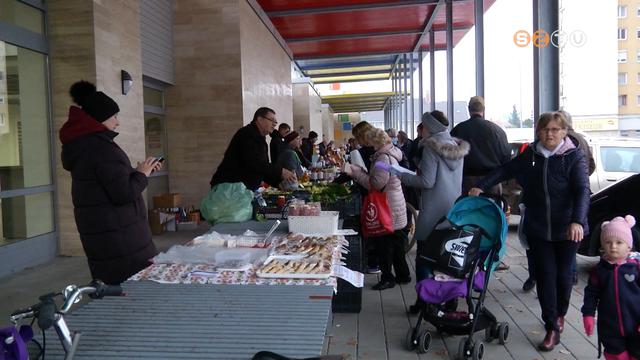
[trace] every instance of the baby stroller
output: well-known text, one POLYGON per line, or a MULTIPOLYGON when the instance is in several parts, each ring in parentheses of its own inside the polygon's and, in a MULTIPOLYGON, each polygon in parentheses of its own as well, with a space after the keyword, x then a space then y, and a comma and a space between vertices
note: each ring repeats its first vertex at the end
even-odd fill
POLYGON ((454 335, 467 335, 459 341, 457 359, 482 359, 484 355, 484 343, 480 340, 474 340, 473 336, 477 331, 485 330, 485 341, 490 342, 497 338, 500 344, 504 344, 508 338, 510 325, 506 322, 498 322, 496 317, 483 305, 491 273, 499 263, 506 249, 505 243, 508 227, 505 217, 506 203, 502 197, 488 195, 476 197, 463 197, 456 202, 445 217, 439 223, 419 251, 418 256, 439 275, 424 280, 415 285, 421 305, 418 319, 415 327, 410 328, 405 339, 405 344, 408 349, 423 353, 428 352, 431 341, 431 332, 421 326, 423 320, 433 324, 439 332, 444 332, 454 335), (456 302, 458 298, 465 298, 469 311, 457 311, 444 303, 456 302))

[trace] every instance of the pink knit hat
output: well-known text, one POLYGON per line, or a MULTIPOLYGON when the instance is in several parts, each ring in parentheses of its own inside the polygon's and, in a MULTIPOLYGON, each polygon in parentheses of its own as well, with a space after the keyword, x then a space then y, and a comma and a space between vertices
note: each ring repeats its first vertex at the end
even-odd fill
POLYGON ((627 215, 623 218, 618 216, 613 219, 602 224, 602 230, 600 239, 602 243, 605 239, 614 237, 623 240, 631 247, 633 247, 633 240, 631 231, 631 227, 635 225, 636 221, 634 217, 630 215, 627 215))

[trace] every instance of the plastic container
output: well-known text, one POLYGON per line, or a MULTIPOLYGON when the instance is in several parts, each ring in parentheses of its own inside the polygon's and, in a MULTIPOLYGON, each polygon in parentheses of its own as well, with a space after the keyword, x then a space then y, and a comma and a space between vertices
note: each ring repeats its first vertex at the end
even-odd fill
MULTIPOLYGON (((358 313, 361 311, 362 303, 362 288, 355 287, 343 279, 337 279, 337 291, 332 300, 332 311, 335 313, 358 313)), ((362 272, 364 267, 363 256, 363 247, 362 238, 359 236, 347 236, 346 238, 349 242, 349 252, 345 256, 345 262, 347 267, 352 270, 362 272)))
POLYGON ((337 233, 338 227, 339 213, 336 211, 321 211, 320 216, 289 216, 288 221, 289 231, 294 233, 311 234, 332 235, 337 233))

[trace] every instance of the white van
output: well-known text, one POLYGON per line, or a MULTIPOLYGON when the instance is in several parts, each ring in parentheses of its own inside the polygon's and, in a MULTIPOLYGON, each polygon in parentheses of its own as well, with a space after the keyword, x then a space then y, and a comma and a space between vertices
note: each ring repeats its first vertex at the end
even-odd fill
POLYGON ((596 170, 590 177, 591 192, 595 193, 608 186, 618 181, 636 173, 640 173, 640 139, 630 138, 590 138, 589 141, 596 166, 596 170))

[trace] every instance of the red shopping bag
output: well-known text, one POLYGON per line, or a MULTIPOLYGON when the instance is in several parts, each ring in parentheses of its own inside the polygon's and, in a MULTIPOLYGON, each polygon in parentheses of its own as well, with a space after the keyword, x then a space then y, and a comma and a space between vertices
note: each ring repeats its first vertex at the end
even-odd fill
POLYGON ((361 222, 363 235, 366 237, 377 237, 393 233, 393 223, 391 211, 386 194, 371 186, 368 194, 364 200, 361 216, 361 222))

